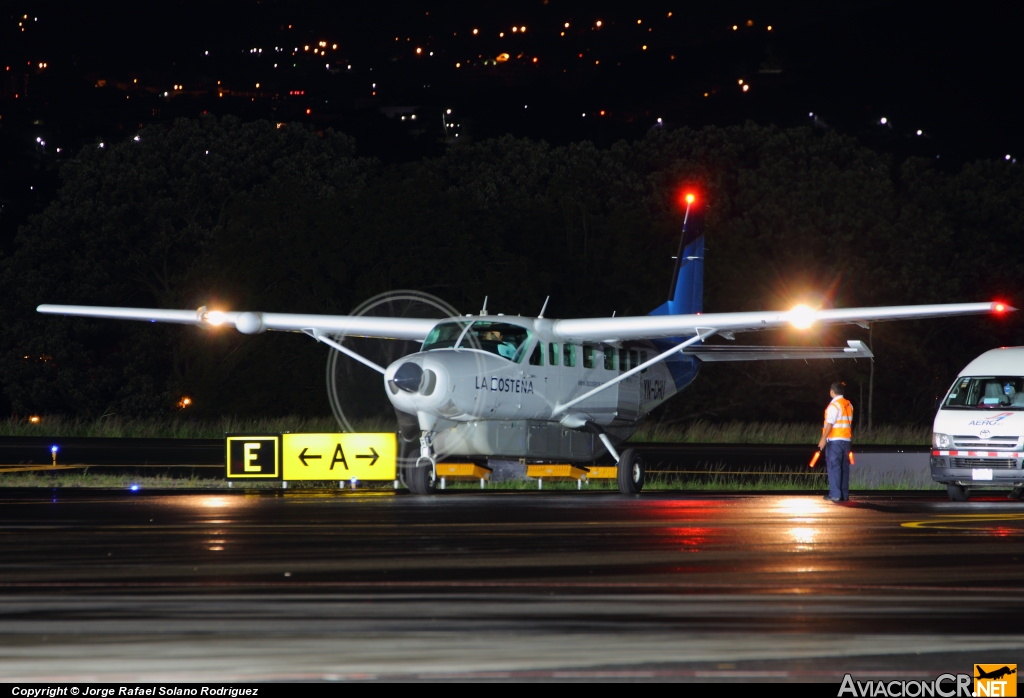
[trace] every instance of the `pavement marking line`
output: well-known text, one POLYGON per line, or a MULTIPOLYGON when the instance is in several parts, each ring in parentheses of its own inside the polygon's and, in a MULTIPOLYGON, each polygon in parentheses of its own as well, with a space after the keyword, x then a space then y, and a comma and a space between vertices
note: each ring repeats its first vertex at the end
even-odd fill
POLYGON ((1019 521, 1024 522, 1024 513, 1011 513, 956 514, 946 515, 929 520, 902 522, 901 527, 921 529, 968 530, 980 530, 976 527, 967 525, 973 523, 1019 521))

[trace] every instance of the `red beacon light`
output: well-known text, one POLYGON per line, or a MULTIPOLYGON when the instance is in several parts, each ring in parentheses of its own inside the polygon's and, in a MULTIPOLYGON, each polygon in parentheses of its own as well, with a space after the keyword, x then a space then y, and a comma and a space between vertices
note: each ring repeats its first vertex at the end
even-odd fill
POLYGON ((678 200, 679 205, 683 207, 685 211, 683 224, 684 228, 688 219, 691 207, 694 203, 696 199, 696 195, 691 191, 681 191, 678 200))

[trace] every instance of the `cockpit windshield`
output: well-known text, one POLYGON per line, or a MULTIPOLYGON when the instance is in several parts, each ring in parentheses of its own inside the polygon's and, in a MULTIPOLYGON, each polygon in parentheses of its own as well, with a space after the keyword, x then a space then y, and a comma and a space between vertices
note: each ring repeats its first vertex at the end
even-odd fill
POLYGON ((440 323, 431 329, 423 343, 422 350, 427 351, 434 349, 438 349, 451 348, 455 347, 459 339, 469 323, 452 321, 440 323))
POLYGON ((483 350, 517 362, 521 359, 530 338, 529 330, 520 326, 505 322, 480 320, 475 322, 455 321, 440 323, 431 330, 421 347, 423 351, 446 348, 470 348, 483 350))
POLYGON ((954 384, 943 403, 943 408, 954 409, 977 409, 1024 410, 1024 377, 1016 376, 961 376, 954 384))

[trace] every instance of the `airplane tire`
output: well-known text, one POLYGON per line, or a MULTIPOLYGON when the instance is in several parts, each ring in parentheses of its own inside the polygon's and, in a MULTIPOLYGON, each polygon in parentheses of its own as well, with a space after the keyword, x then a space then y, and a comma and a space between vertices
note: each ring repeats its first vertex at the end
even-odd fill
POLYGON ((631 448, 624 451, 621 455, 618 463, 617 476, 619 491, 624 494, 638 494, 642 490, 645 480, 645 465, 642 455, 635 449, 631 448))
POLYGON ((405 483, 411 493, 419 495, 428 495, 433 494, 436 490, 436 480, 433 467, 428 465, 412 467, 406 470, 405 483))
POLYGON ((969 500, 969 494, 970 496, 969 488, 955 483, 947 484, 947 492, 950 499, 957 502, 965 502, 969 500))

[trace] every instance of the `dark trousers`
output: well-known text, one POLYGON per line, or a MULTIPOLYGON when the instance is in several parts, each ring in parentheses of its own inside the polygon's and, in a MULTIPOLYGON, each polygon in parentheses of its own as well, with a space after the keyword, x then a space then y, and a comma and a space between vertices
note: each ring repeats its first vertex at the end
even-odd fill
POLYGON ((829 485, 829 496, 834 499, 849 499, 849 480, 850 468, 848 458, 852 442, 843 440, 831 440, 826 443, 825 452, 829 485))

